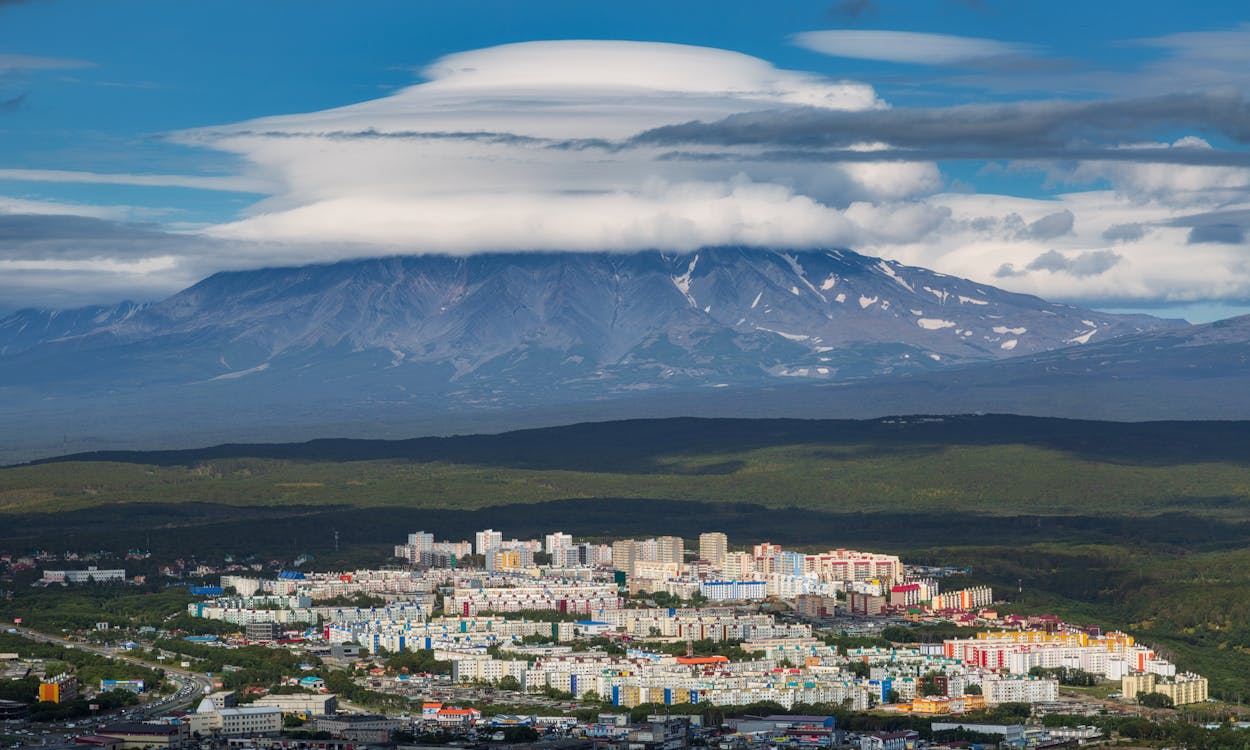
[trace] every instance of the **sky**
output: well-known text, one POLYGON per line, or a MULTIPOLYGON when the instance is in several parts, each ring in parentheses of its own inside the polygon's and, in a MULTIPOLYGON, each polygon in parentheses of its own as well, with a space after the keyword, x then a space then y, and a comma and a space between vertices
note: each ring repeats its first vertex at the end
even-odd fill
POLYGON ((397 254, 550 251, 686 250, 728 244, 800 249, 843 247, 1058 301, 1204 321, 1250 312, 1250 8, 1243 2, 960 0, 845 0, 806 2, 335 2, 323 0, 172 3, 155 0, 0 0, 0 309, 158 300, 217 271, 397 254))

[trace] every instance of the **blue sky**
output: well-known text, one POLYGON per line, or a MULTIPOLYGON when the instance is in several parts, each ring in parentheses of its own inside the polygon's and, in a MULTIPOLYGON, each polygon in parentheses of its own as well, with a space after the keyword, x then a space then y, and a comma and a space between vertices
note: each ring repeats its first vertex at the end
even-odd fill
POLYGON ((518 248, 612 250, 734 242, 811 247, 842 245, 1017 290, 1109 309, 1152 309, 1200 320, 1250 310, 1250 176, 1244 103, 1250 81, 1250 12, 1243 3, 1071 2, 944 0, 793 3, 375 2, 166 2, 0 1, 0 307, 160 297, 215 270, 399 252, 472 252, 518 248), (951 128, 964 121, 984 123, 984 140, 961 138, 951 128), (682 45, 551 45, 562 40, 615 40, 682 45), (481 231, 482 217, 497 217, 507 231, 481 231), (853 156, 867 148, 890 155, 877 162, 853 156))

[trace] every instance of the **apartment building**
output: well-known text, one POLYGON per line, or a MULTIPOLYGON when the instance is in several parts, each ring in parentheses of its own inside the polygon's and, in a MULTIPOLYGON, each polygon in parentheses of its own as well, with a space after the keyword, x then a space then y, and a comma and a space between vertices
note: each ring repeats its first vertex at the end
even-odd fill
POLYGON ((500 548, 503 542, 502 533, 489 529, 475 532, 474 548, 474 552, 479 555, 485 555, 492 550, 500 548))
POLYGON ((444 610, 467 618, 486 611, 501 612, 513 612, 525 610, 554 610, 564 612, 591 614, 602 610, 619 609, 622 603, 615 586, 610 584, 552 584, 515 587, 457 588, 445 599, 444 610))
POLYGON ((716 532, 701 533, 698 539, 699 545, 699 558, 709 563, 718 570, 723 563, 728 550, 727 536, 723 533, 716 532))
POLYGON ((981 681, 981 685, 986 704, 991 705, 1013 702, 1033 703, 1058 701, 1058 680, 1024 676, 1025 675, 1002 675, 981 681))

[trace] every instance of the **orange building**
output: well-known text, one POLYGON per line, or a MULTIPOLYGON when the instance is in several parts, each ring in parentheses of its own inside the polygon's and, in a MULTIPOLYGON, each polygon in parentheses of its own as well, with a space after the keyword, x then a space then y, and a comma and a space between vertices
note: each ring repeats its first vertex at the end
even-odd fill
POLYGON ((77 697, 77 679, 69 674, 61 674, 40 683, 39 690, 39 701, 57 703, 72 700, 77 697))

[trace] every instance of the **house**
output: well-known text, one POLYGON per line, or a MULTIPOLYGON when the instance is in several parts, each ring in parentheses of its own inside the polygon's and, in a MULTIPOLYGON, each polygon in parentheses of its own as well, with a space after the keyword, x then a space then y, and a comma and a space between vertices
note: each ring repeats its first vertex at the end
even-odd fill
POLYGON ((919 737, 918 732, 911 730, 897 732, 882 732, 868 733, 861 736, 860 741, 860 750, 913 750, 919 737))
POLYGON ((471 708, 443 707, 435 714, 434 718, 440 725, 472 725, 481 720, 481 711, 471 708))

